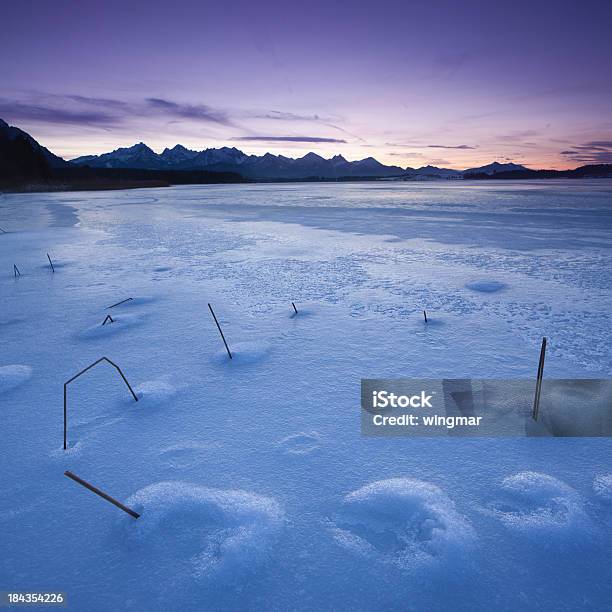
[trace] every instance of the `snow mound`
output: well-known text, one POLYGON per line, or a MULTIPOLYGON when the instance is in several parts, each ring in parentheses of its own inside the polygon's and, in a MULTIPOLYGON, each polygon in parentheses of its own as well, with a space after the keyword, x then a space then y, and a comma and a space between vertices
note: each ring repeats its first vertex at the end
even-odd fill
POLYGON ((593 488, 597 496, 604 500, 604 501, 612 503, 612 474, 607 474, 598 476, 594 479, 593 488))
POLYGON ((243 491, 211 489, 185 482, 161 482, 143 488, 127 500, 126 504, 141 514, 137 522, 126 516, 121 523, 128 548, 139 556, 155 560, 150 569, 162 579, 188 575, 197 580, 213 577, 217 580, 224 578, 231 580, 252 570, 267 559, 284 522, 284 512, 275 500, 243 491))
POLYGON ((31 378, 33 369, 29 366, 23 365, 9 365, 0 367, 0 394, 7 392, 19 386, 31 378))
POLYGON ((102 325, 106 315, 101 316, 100 321, 84 330, 78 336, 83 339, 94 339, 103 338, 142 324, 144 321, 143 317, 139 316, 120 314, 110 314, 114 321, 102 325))
POLYGON ((493 515, 508 527, 520 530, 544 529, 549 530, 563 530, 586 520, 583 498, 572 487, 548 474, 526 471, 505 478, 499 487, 500 493, 499 498, 488 505, 486 512, 493 515))
POLYGON ((508 286, 504 283, 499 281, 487 279, 482 279, 484 280, 479 280, 470 282, 465 285, 465 287, 473 291, 484 293, 494 293, 500 291, 508 286))
POLYGON ((313 431, 309 433, 303 432, 290 435, 282 439, 278 443, 278 445, 285 453, 293 455, 305 455, 317 450, 320 446, 320 436, 317 432, 313 431))
POLYGON ((335 518, 334 536, 337 542, 354 553, 394 565, 403 570, 415 570, 446 562, 457 556, 463 556, 471 547, 476 535, 465 518, 456 511, 453 503, 439 487, 426 482, 405 478, 395 478, 372 483, 351 493, 344 498, 343 506, 335 518))
POLYGON ((139 400, 144 402, 146 406, 158 406, 166 402, 175 396, 177 392, 177 388, 167 382, 158 379, 158 380, 145 381, 136 386, 134 390, 139 400))

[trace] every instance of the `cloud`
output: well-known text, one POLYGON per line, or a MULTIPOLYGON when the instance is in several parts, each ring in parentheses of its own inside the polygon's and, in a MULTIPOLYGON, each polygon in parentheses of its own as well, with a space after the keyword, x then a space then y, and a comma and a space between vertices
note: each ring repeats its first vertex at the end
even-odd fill
POLYGON ((602 147, 608 149, 612 148, 612 140, 608 141, 593 141, 589 143, 587 143, 587 146, 598 147, 602 147))
POLYGON ((401 152, 403 153, 395 152, 388 152, 387 155, 405 158, 406 157, 416 157, 421 158, 425 156, 421 153, 415 152, 401 152))
POLYGON ((147 98, 146 102, 149 107, 164 114, 177 117, 212 122, 230 126, 232 123, 225 112, 213 109, 205 104, 192 105, 179 103, 165 99, 159 98, 147 98))
POLYGON ((20 121, 34 121, 45 124, 69 124, 75 126, 87 126, 108 129, 129 129, 134 120, 151 117, 163 118, 167 125, 183 121, 215 124, 235 128, 242 127, 234 122, 234 117, 253 118, 287 122, 310 122, 342 132, 339 138, 311 136, 277 136, 263 135, 238 137, 233 140, 242 141, 325 143, 343 144, 352 139, 365 143, 362 138, 331 122, 342 121, 341 117, 312 114, 303 114, 273 110, 260 113, 235 111, 234 113, 201 103, 197 104, 185 103, 173 99, 158 97, 149 97, 138 100, 129 100, 73 94, 55 94, 39 92, 34 100, 26 100, 0 98, 0 116, 16 123, 20 121))
POLYGON ((161 98, 147 98, 141 101, 129 102, 121 100, 72 94, 63 95, 49 94, 39 94, 36 103, 14 99, 0 99, 0 116, 5 116, 14 121, 26 120, 54 124, 89 125, 105 126, 118 125, 132 118, 162 115, 174 120, 185 119, 234 126, 226 112, 203 104, 192 105, 161 98))
POLYGON ((253 141, 268 142, 293 142, 316 143, 346 143, 346 140, 340 139, 322 137, 306 136, 245 136, 239 137, 232 138, 232 140, 249 142, 253 141))
POLYGON ((479 147, 475 146, 472 146, 464 144, 460 145, 449 145, 429 144, 431 145, 427 145, 427 148, 449 149, 470 150, 476 149, 479 147))
POLYGON ((267 112, 259 114, 255 114, 254 117, 257 118, 269 119, 283 121, 327 121, 338 120, 336 119, 322 117, 316 114, 309 115, 303 114, 297 114, 295 113, 271 110, 267 112))
POLYGON ((106 126, 117 122, 117 117, 113 114, 103 110, 75 110, 44 105, 29 104, 14 100, 0 99, 0 116, 6 117, 13 121, 33 121, 45 123, 80 125, 97 125, 106 126))
POLYGON ((468 150, 473 150, 479 147, 476 145, 469 145, 465 144, 455 145, 433 144, 400 143, 392 143, 388 142, 384 145, 394 147, 401 147, 422 149, 426 148, 443 149, 468 150))
POLYGON ((323 116, 316 114, 302 114, 273 110, 262 113, 253 115, 254 118, 263 119, 268 119, 280 121, 315 122, 327 127, 334 129, 341 132, 362 143, 366 142, 363 138, 335 124, 342 121, 342 117, 338 116, 323 116))
POLYGON ((495 139, 505 143, 509 141, 515 142, 524 140, 528 138, 536 137, 541 135, 541 131, 530 129, 525 130, 515 130, 509 133, 503 134, 498 134, 495 139))
POLYGON ((54 95, 51 97, 63 100, 70 100, 79 104, 91 106, 99 106, 112 107, 118 109, 129 109, 129 104, 123 101, 114 99, 97 97, 85 96, 73 94, 67 95, 54 95))
POLYGON ((569 149, 563 150, 560 154, 569 160, 576 162, 588 164, 603 164, 612 163, 612 140, 598 140, 589 142, 579 145, 574 145, 569 149))

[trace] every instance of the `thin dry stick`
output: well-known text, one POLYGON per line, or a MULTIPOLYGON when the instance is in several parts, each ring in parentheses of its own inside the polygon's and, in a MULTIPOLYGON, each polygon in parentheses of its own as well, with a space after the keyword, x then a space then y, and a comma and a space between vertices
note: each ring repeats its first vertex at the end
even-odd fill
POLYGON ((233 359, 232 354, 225 339, 223 332, 215 314, 210 303, 208 303, 208 306, 216 324, 221 336, 227 352, 229 356, 230 359, 233 359))
POLYGON ((64 433, 63 447, 65 451, 67 448, 67 389, 69 384, 95 366, 103 361, 105 361, 115 368, 128 388, 135 401, 138 401, 138 398, 134 392, 130 384, 119 366, 106 357, 102 357, 82 370, 74 376, 64 383, 63 398, 64 433))
POLYGON ((108 309, 113 308, 128 301, 133 300, 132 296, 128 298, 123 300, 112 305, 106 308, 108 309))
POLYGON ((136 519, 141 515, 112 497, 86 481, 69 471, 63 473, 74 481, 88 489, 102 498, 108 501, 131 516, 136 519))
POLYGON ((536 387, 533 409, 532 414, 532 418, 536 421, 538 420, 539 412, 539 407, 544 367, 546 349, 547 341, 546 337, 543 337, 542 342, 537 376, 536 387))

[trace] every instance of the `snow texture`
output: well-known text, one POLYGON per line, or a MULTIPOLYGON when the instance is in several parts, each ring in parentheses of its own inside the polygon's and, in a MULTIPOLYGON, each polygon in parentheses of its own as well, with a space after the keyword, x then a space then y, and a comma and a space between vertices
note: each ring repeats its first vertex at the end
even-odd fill
POLYGON ((339 543, 360 554, 364 554, 378 561, 392 563, 405 570, 411 570, 424 565, 428 567, 434 563, 444 563, 452 556, 457 563, 456 557, 470 547, 474 539, 474 532, 465 519, 457 513, 451 500, 437 486, 421 481, 403 478, 397 478, 372 483, 346 496, 343 506, 336 519, 335 536, 339 543))
POLYGON ((21 385, 31 378, 32 374, 32 369, 30 366, 20 365, 7 365, 0 367, 0 393, 5 393, 21 385))
MULTIPOLYGON (((0 464, 0 589, 67 591, 70 610, 105 611, 293 610, 538 611, 606 610, 612 601, 610 493, 612 441, 602 438, 365 438, 360 435, 360 378, 535 378, 542 336, 549 338, 544 378, 608 378, 612 373, 612 182, 578 181, 217 185, 107 192, 0 195, 0 225, 9 232, 0 236, 0 464), (68 451, 62 451, 62 384, 103 355, 118 365, 140 400, 135 402, 119 373, 104 361, 72 382, 67 389, 68 451), (64 476, 68 469, 142 513, 136 520, 64 476), (233 356, 230 361, 207 305, 212 304, 233 356), (102 326, 107 313, 116 321, 102 326), (14 279, 13 263, 23 274, 14 279)), ((542 402, 543 420, 553 414, 560 428, 575 406, 560 387, 542 402)))

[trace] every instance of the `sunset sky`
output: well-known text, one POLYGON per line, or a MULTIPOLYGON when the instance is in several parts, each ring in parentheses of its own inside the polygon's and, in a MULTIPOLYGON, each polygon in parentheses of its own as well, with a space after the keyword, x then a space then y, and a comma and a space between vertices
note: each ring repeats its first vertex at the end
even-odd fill
POLYGON ((158 152, 179 142, 192 149, 228 145, 250 153, 274 152, 296 157, 312 150, 326 157, 339 153, 351 160, 372 156, 387 164, 416 167, 428 164, 464 168, 499 160, 535 167, 566 168, 591 163, 612 163, 612 2, 540 1, 501 3, 492 1, 368 2, 337 0, 298 2, 210 1, 18 1, 2 2, 0 118, 31 133, 41 143, 65 158, 104 152, 142 140, 158 152))

